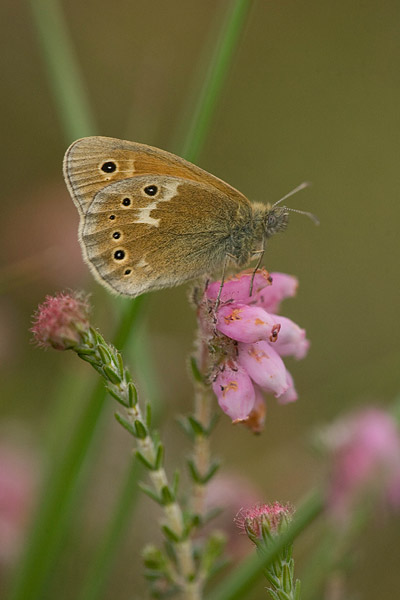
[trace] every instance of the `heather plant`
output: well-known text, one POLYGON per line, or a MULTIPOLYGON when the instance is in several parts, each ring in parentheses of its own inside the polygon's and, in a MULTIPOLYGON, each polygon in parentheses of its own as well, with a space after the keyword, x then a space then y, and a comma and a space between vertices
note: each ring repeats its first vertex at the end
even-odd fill
MULTIPOLYGON (((72 352, 96 372, 99 384, 90 396, 65 453, 54 457, 20 565, 16 573, 11 600, 36 600, 46 598, 48 581, 60 556, 60 546, 77 502, 78 481, 105 403, 115 401, 115 418, 121 426, 121 435, 131 436, 135 459, 109 527, 78 593, 77 600, 96 600, 102 597, 109 573, 118 555, 122 531, 127 529, 135 495, 139 486, 147 501, 158 505, 162 543, 149 538, 141 553, 149 597, 176 597, 190 599, 232 600, 250 596, 253 586, 264 577, 262 596, 282 600, 350 598, 346 580, 363 529, 377 515, 389 515, 400 508, 400 440, 397 416, 374 406, 349 414, 318 432, 317 438, 325 472, 305 498, 288 505, 286 498, 266 498, 243 479, 239 485, 226 486, 210 501, 221 471, 227 477, 211 446, 218 418, 232 421, 232 445, 238 428, 245 427, 247 435, 269 436, 268 405, 276 400, 283 412, 300 397, 285 359, 305 360, 310 344, 304 329, 285 316, 286 300, 296 296, 297 278, 289 274, 252 269, 227 276, 222 286, 221 279, 195 282, 189 300, 198 320, 189 363, 193 387, 193 407, 178 420, 188 439, 185 480, 183 464, 171 465, 169 448, 158 431, 156 411, 146 394, 139 395, 125 355, 128 340, 134 338, 146 299, 141 295, 116 313, 119 320, 111 341, 104 338, 91 314, 91 302, 84 292, 61 292, 47 297, 35 313, 32 334, 39 347, 72 352), (237 532, 219 520, 227 504, 237 495, 242 507, 235 519, 237 532), (305 554, 300 535, 306 530, 314 534, 312 548, 305 554), (328 594, 338 580, 340 584, 335 596, 328 594), (236 553, 234 546, 239 544, 247 550, 236 553), (143 467, 138 484, 138 463, 143 467)), ((73 139, 98 132, 64 22, 55 2, 32 2, 32 10, 67 144, 73 139)), ((251 0, 232 0, 216 41, 214 53, 207 55, 209 70, 202 74, 196 97, 175 144, 178 154, 195 162, 210 128, 223 85, 252 4, 251 0)), ((135 359, 140 365, 141 353, 136 350, 135 359)), ((130 596, 139 597, 133 589, 130 596)))

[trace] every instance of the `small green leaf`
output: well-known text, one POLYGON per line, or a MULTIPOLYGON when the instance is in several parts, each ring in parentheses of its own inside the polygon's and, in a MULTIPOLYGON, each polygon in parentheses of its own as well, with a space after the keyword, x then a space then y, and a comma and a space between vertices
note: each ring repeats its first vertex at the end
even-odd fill
POLYGON ((137 392, 136 388, 132 382, 128 382, 128 399, 129 405, 130 407, 134 407, 137 403, 138 399, 137 392))
POLYGON ((195 435, 199 436, 204 434, 205 436, 206 432, 202 424, 194 417, 190 415, 187 418, 187 419, 195 435))
POLYGON ((287 563, 282 564, 282 586, 284 591, 288 593, 291 592, 292 588, 292 581, 289 567, 287 563))
POLYGON ((144 439, 147 437, 148 433, 146 428, 142 422, 140 420, 136 419, 134 423, 135 430, 136 432, 135 436, 140 439, 144 439))
POLYGON ((148 461, 142 453, 138 450, 137 449, 136 454, 137 458, 142 462, 147 469, 151 470, 155 470, 154 467, 154 465, 148 461))
POLYGON ((160 469, 161 465, 162 466, 164 455, 164 448, 163 444, 160 443, 157 448, 155 463, 156 464, 154 466, 155 470, 160 469))
POLYGON ((95 355, 95 351, 93 348, 85 347, 81 347, 77 353, 79 357, 83 358, 87 356, 93 356, 95 355))
POLYGON ((119 376, 109 365, 105 364, 104 366, 103 364, 103 370, 105 375, 109 380, 112 383, 116 385, 120 384, 122 380, 119 376))
POLYGON ((219 468, 220 467, 220 463, 218 461, 214 461, 211 465, 207 473, 202 479, 201 483, 206 484, 208 483, 215 474, 219 468))
POLYGON ((106 389, 111 396, 118 402, 126 408, 128 408, 128 406, 124 400, 121 397, 110 385, 105 385, 106 389))
POLYGON ((131 423, 124 418, 120 413, 115 413, 115 415, 114 415, 116 419, 129 433, 135 437, 136 437, 136 434, 134 429, 131 423))
POLYGON ((145 408, 145 422, 148 429, 150 429, 151 425, 152 415, 152 409, 150 403, 146 403, 145 408))
POLYGON ((194 440, 194 435, 193 430, 190 425, 187 418, 182 416, 177 416, 176 419, 178 423, 181 427, 185 434, 192 440, 194 440))
POLYGON ((198 367, 197 361, 195 357, 191 356, 190 359, 190 365, 192 374, 195 381, 204 385, 204 379, 198 367))
POLYGON ((108 349, 105 345, 99 343, 98 347, 98 351, 102 360, 103 364, 107 364, 112 362, 112 356, 108 349))
POLYGON ((219 413, 214 413, 210 420, 210 422, 208 427, 206 430, 207 435, 211 436, 210 435, 218 422, 220 417, 219 413))
POLYGON ((121 379, 123 379, 124 375, 124 367, 122 357, 120 353, 118 351, 116 354, 116 362, 119 372, 121 379))
POLYGON ((143 492, 144 493, 156 502, 161 505, 163 505, 163 501, 151 488, 144 484, 140 482, 138 483, 139 487, 143 492))
POLYGON ((180 541, 180 536, 178 535, 174 532, 166 525, 162 525, 162 529, 167 539, 173 543, 176 543, 180 541))
POLYGON ((164 505, 172 504, 175 500, 174 496, 172 492, 168 486, 166 484, 161 490, 161 496, 164 505))
POLYGON ((188 459, 187 462, 189 468, 190 474, 194 482, 198 483, 202 483, 200 474, 198 472, 197 468, 192 459, 188 459))

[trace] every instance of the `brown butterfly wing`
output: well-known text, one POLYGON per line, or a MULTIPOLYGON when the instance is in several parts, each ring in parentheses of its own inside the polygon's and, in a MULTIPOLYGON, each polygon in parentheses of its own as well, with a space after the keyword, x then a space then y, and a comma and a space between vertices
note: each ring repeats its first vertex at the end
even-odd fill
POLYGON ((146 174, 169 175, 210 185, 239 202, 249 203, 246 197, 225 182, 183 159, 165 151, 138 143, 105 137, 94 136, 80 139, 73 143, 66 152, 64 160, 64 174, 67 186, 80 214, 86 213, 95 195, 105 186, 118 181, 146 174), (112 170, 114 164, 116 169, 112 170))
POLYGON ((240 202, 210 185, 177 177, 152 174, 135 177, 108 185, 97 193, 86 214, 81 218, 80 239, 85 257, 97 279, 115 292, 132 296, 151 290, 176 285, 222 267, 226 254, 227 241, 242 224, 250 221, 251 205, 247 200, 240 202), (157 189, 155 196, 149 197, 144 190, 150 186, 153 193, 157 189))

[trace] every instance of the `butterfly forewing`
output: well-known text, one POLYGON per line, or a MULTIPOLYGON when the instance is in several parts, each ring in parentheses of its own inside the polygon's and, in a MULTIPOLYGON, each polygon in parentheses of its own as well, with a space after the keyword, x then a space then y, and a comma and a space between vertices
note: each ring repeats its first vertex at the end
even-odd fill
POLYGON ((232 223, 249 219, 251 208, 249 201, 242 202, 220 191, 213 186, 179 177, 152 174, 137 176, 104 186, 95 196, 81 221, 80 238, 85 257, 97 278, 114 291, 133 296, 149 290, 172 286, 194 278, 222 265, 226 255, 226 243, 232 232, 232 223))
POLYGON ((107 185, 122 180, 147 174, 164 175, 169 175, 210 185, 239 202, 249 203, 247 198, 234 188, 218 178, 183 159, 160 149, 138 143, 111 138, 95 136, 81 139, 73 143, 67 151, 64 160, 64 174, 69 191, 81 215, 85 215, 95 195, 107 185))

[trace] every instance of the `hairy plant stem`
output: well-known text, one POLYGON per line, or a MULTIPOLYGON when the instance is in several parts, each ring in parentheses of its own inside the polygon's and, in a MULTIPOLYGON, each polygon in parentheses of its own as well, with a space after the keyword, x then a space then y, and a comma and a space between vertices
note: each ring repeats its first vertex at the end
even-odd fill
POLYGON ((120 415, 116 415, 119 421, 136 439, 138 455, 147 467, 149 473, 149 477, 155 492, 154 496, 163 507, 165 520, 164 524, 164 531, 168 531, 168 538, 173 547, 176 557, 176 567, 172 560, 168 571, 181 592, 181 596, 186 600, 201 600, 201 581, 196 579, 196 567, 194 563, 193 545, 186 528, 183 511, 177 500, 162 463, 163 452, 161 443, 155 441, 154 431, 150 429, 149 419, 144 418, 129 372, 123 365, 121 355, 111 346, 107 344, 102 336, 95 329, 90 329, 82 344, 74 348, 80 358, 91 364, 106 381, 108 391, 125 409, 125 418, 120 415))
MULTIPOLYGON (((206 477, 207 473, 209 472, 211 460, 211 452, 209 434, 198 433, 195 437, 194 442, 194 463, 197 471, 202 478, 206 477)), ((211 421, 211 399, 209 390, 203 385, 196 382, 195 387, 195 407, 194 414, 195 418, 205 430, 209 429, 211 421)), ((200 481, 195 481, 193 487, 192 508, 194 513, 204 518, 206 505, 206 487, 208 482, 200 481)))

